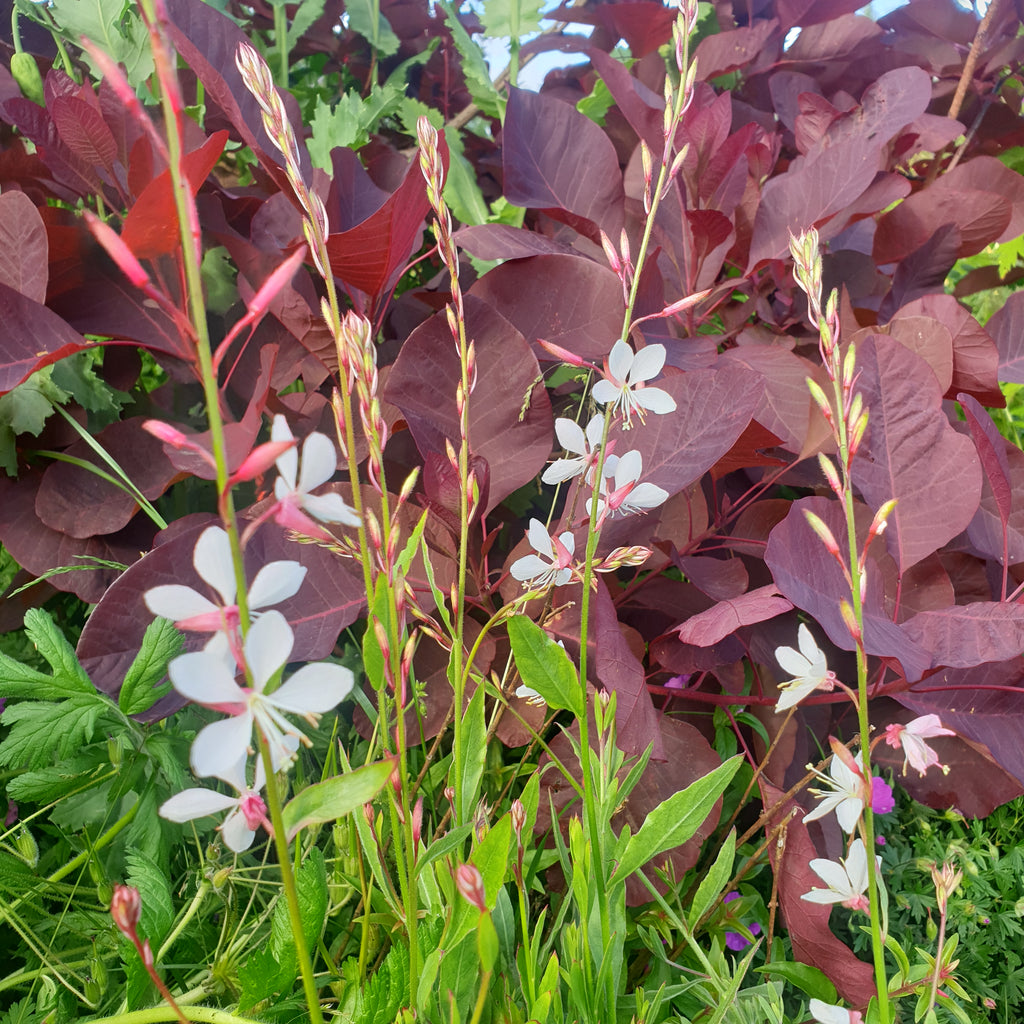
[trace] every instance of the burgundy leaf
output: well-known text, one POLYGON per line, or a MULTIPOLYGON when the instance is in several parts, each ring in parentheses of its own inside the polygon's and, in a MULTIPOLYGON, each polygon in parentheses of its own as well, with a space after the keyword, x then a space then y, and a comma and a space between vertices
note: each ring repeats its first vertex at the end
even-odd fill
POLYGON ((587 360, 599 362, 607 356, 622 327, 624 309, 620 282, 611 270, 581 256, 546 255, 504 263, 480 278, 468 293, 486 302, 513 324, 531 345, 538 359, 550 362, 553 356, 535 343, 539 339, 553 343, 587 360))
MULTIPOLYGON (((71 537, 81 539, 114 533, 124 528, 138 511, 138 503, 132 494, 79 465, 57 460, 45 469, 35 502, 36 513, 45 525, 71 537)), ((117 463, 147 499, 153 500, 162 494, 176 476, 177 471, 163 454, 161 443, 141 429, 142 417, 113 423, 97 435, 96 440, 117 463)), ((90 445, 83 438, 66 449, 66 454, 109 472, 108 468, 100 462, 90 445)))
POLYGON ((1012 490, 1010 484, 1010 471, 1005 442, 987 411, 972 396, 962 393, 956 396, 964 412, 966 420, 1001 520, 1005 528, 1012 510, 1012 490))
POLYGON ((805 27, 830 22, 840 17, 861 9, 861 5, 854 0, 779 0, 778 16, 785 31, 797 25, 805 27))
MULTIPOLYGON (((180 243, 180 233, 170 171, 165 170, 148 184, 129 211, 123 223, 121 238, 138 259, 152 259, 175 252, 180 243)), ((200 148, 189 153, 182 158, 182 165, 193 196, 198 192, 222 154, 228 135, 227 131, 220 131, 209 137, 200 148)))
POLYGON ((879 307, 879 319, 883 321, 890 317, 895 310, 911 301, 942 290, 947 276, 959 257, 962 246, 961 232, 955 224, 947 223, 937 228, 934 233, 915 250, 907 255, 899 262, 893 275, 891 288, 879 307))
POLYGON ((759 784, 765 809, 770 809, 768 828, 780 825, 789 816, 784 832, 785 842, 768 841, 768 851, 777 883, 779 903, 796 959, 819 969, 829 977, 842 997, 854 1007, 864 1007, 875 992, 873 972, 870 964, 860 960, 829 929, 829 919, 832 907, 803 900, 802 896, 823 883, 810 867, 810 861, 818 856, 802 817, 802 809, 791 800, 785 801, 783 792, 772 785, 762 775, 759 784))
POLYGON ((792 603, 781 595, 773 584, 756 589, 734 599, 720 602, 706 611, 690 618, 675 629, 680 640, 701 647, 708 647, 717 643, 743 626, 767 620, 792 609, 792 603))
POLYGON ((932 667, 968 668, 985 663, 1006 661, 1018 655, 1024 648, 1024 606, 1014 603, 981 602, 939 610, 921 612, 903 623, 903 629, 910 638, 932 653, 932 667))
MULTIPOLYGON (((785 519, 772 530, 764 557, 780 592, 795 605, 812 615, 836 646, 846 650, 854 650, 854 643, 840 613, 840 601, 850 601, 849 586, 839 566, 808 524, 803 512, 811 511, 823 520, 841 545, 845 545, 846 518, 838 502, 824 498, 810 497, 793 502, 785 519)), ((869 557, 867 578, 868 586, 864 604, 864 644, 868 654, 894 659, 901 663, 905 678, 916 682, 932 665, 929 653, 908 638, 901 628, 893 623, 885 611, 881 575, 869 557)), ((861 546, 870 520, 870 512, 858 504, 858 539, 861 546)))
POLYGON ((757 21, 753 26, 746 26, 716 33, 703 38, 697 47, 695 56, 699 78, 705 82, 743 67, 761 54, 768 42, 779 30, 779 22, 774 18, 757 21))
POLYGON ((38 303, 44 303, 49 275, 48 256, 48 243, 44 223, 35 205, 23 192, 11 191, 0 194, 0 283, 38 303))
POLYGON ((1003 305, 989 320, 986 327, 999 352, 999 362, 998 373, 1000 381, 1015 383, 1024 383, 1024 290, 1011 293, 1003 305))
POLYGON ((812 62, 823 60, 835 61, 849 57, 866 43, 878 40, 884 32, 873 18, 853 13, 846 13, 811 26, 804 27, 794 43, 786 49, 786 58, 795 62, 812 62))
POLYGON ((88 342, 52 310, 0 281, 0 324, 4 325, 0 339, 0 394, 8 392, 42 367, 90 346, 88 342))
POLYGON ((99 110, 89 102, 74 96, 62 96, 56 98, 48 108, 63 143, 80 159, 89 165, 102 168, 109 173, 113 173, 113 166, 117 158, 117 145, 113 135, 99 110))
POLYGON ((486 224, 462 228, 454 233, 455 243, 482 260, 516 260, 541 255, 561 254, 579 256, 578 250, 532 231, 501 224, 486 224))
MULTIPOLYGON (((549 456, 553 445, 553 421, 547 392, 539 383, 539 365, 522 336, 502 315, 472 295, 466 297, 467 335, 476 344, 477 380, 468 400, 470 454, 484 458, 489 468, 489 511, 512 492, 535 478, 549 456)), ((385 400, 401 409, 422 455, 433 452, 444 456, 446 439, 459 446, 459 423, 455 402, 456 383, 460 378, 459 359, 444 313, 439 313, 418 327, 405 342, 389 374, 384 391, 385 400)))
MULTIPOLYGON (((326 241, 332 272, 348 285, 376 299, 382 298, 390 291, 418 243, 424 218, 430 210, 425 184, 415 159, 410 165, 401 185, 373 214, 356 226, 330 235, 326 241)), ((446 154, 442 135, 438 142, 446 154)))
POLYGON ((610 237, 617 239, 623 224, 623 188, 618 159, 612 142, 597 125, 568 104, 545 95, 511 88, 502 135, 502 151, 505 196, 512 204, 536 209, 559 208, 583 218, 604 229, 610 237))
POLYGON ((587 52, 593 66, 611 93, 617 106, 639 138, 645 140, 653 152, 664 145, 663 122, 664 97, 649 88, 632 75, 623 63, 601 50, 591 47, 587 52))
MULTIPOLYGON (((724 601, 738 598, 746 592, 749 585, 749 574, 742 559, 734 558, 725 559, 704 555, 683 555, 673 559, 688 581, 704 594, 716 601, 724 601)), ((677 615, 672 621, 678 621, 677 615)))
POLYGON ((857 347, 858 388, 870 413, 868 434, 852 464, 853 480, 870 506, 876 510, 890 498, 898 501, 882 539, 902 571, 934 551, 965 529, 977 510, 980 501, 982 472, 973 444, 951 427, 942 409, 942 394, 933 374, 921 360, 898 342, 875 334, 857 347))
MULTIPOLYGON (((968 529, 968 538, 978 552, 1000 563, 1012 565, 1024 562, 1024 453, 1013 444, 1000 436, 992 439, 997 452, 1001 451, 1001 457, 997 454, 997 466, 1005 460, 1011 492, 1009 515, 1005 520, 992 486, 991 478, 986 476, 980 506, 968 529)), ((993 596, 986 590, 985 598, 993 596)))

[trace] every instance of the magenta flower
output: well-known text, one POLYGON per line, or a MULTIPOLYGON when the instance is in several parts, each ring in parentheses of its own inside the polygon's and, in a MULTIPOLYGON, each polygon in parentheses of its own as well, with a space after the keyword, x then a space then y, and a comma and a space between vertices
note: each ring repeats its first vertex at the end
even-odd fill
POLYGON ((892 788, 881 778, 875 775, 872 779, 872 810, 874 814, 888 814, 896 807, 892 788))
POLYGON ((894 749, 902 746, 905 758, 902 774, 906 775, 908 763, 916 769, 921 777, 925 775, 929 767, 935 765, 940 767, 944 774, 948 774, 949 767, 941 764, 935 750, 923 741, 929 738, 956 735, 954 731, 942 727, 939 717, 933 713, 915 719, 905 725, 894 723, 885 727, 885 742, 894 749))

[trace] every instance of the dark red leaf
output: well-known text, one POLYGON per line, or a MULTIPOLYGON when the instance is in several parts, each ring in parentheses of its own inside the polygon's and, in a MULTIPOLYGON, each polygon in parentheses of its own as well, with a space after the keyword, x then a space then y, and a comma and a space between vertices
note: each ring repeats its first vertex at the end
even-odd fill
POLYGON ((501 224, 486 224, 458 229, 453 236, 457 244, 479 258, 486 260, 515 260, 541 255, 561 254, 579 256, 578 250, 532 231, 501 224))
POLYGON ((701 647, 708 647, 717 643, 743 626, 767 620, 792 609, 792 603, 781 595, 775 585, 767 585, 730 600, 722 601, 706 611, 690 618, 675 629, 680 640, 701 647))
POLYGON ((1018 655, 1024 648, 1024 607, 1015 603, 981 602, 934 611, 921 612, 906 621, 902 626, 908 636, 932 653, 932 667, 968 668, 985 663, 1006 661, 1018 655))
MULTIPOLYGON (((1005 460, 1008 480, 1011 488, 1010 513, 1005 521, 991 484, 991 479, 986 476, 980 506, 968 529, 968 537, 978 552, 998 562, 1013 565, 1024 561, 1024 453, 1013 444, 999 436, 991 439, 998 452, 1001 447, 1002 459, 997 454, 998 464, 1005 460)), ((986 588, 985 599, 993 595, 986 588)))
POLYGON ((1016 383, 1024 383, 1024 291, 1014 291, 1007 299, 1001 308, 991 317, 986 326, 987 331, 995 343, 999 354, 998 376, 1000 381, 1016 383))
POLYGON ((89 165, 102 168, 109 173, 113 173, 113 167, 117 157, 117 145, 113 135, 99 110, 87 101, 74 96, 60 96, 48 108, 62 142, 79 158, 89 165))
POLYGON ((29 299, 44 304, 49 273, 48 258, 48 243, 44 223, 34 203, 23 192, 11 191, 0 194, 0 282, 29 299))
POLYGON ((706 81, 743 67, 760 55, 768 42, 779 30, 779 22, 774 18, 757 21, 753 26, 746 26, 716 33, 703 38, 696 49, 697 72, 701 80, 706 81))
POLYGON ((1010 484, 1010 471, 1005 442, 987 411, 972 396, 961 393, 956 396, 962 408, 995 503, 1004 527, 1007 523, 1012 510, 1012 492, 1010 484))
MULTIPOLYGON (((122 227, 121 238, 139 260, 153 259, 174 253, 181 241, 170 171, 165 170, 148 184, 127 214, 122 227)), ((220 158, 228 138, 228 131, 220 131, 211 136, 202 146, 183 157, 182 166, 194 197, 220 158)))

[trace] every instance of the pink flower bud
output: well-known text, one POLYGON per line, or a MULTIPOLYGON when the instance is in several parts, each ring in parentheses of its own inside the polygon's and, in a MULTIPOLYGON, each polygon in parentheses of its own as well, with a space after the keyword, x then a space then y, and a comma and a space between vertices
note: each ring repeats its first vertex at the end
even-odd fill
POLYGON ((455 880, 459 892, 466 900, 482 912, 486 912, 487 908, 484 891, 482 877, 478 869, 470 864, 463 864, 456 869, 455 880))
POLYGON ((228 481, 229 487, 238 482, 252 480, 268 471, 286 451, 296 446, 296 441, 292 439, 287 441, 270 441, 258 446, 248 455, 228 481))
POLYGON ((138 889, 127 885, 115 884, 110 907, 110 912, 115 924, 127 937, 134 939, 141 912, 141 898, 138 889))
POLYGON ((133 285, 139 289, 150 286, 150 277, 129 247, 116 232, 89 210, 84 210, 83 215, 89 230, 133 285))

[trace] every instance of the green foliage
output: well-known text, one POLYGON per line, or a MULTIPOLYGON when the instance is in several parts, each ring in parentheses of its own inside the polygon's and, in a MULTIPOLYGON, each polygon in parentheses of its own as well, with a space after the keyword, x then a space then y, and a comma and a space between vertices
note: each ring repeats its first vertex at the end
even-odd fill
MULTIPOLYGON (((130 84, 134 87, 141 85, 153 73, 154 65, 145 28, 135 8, 119 0, 54 0, 49 8, 54 20, 71 41, 77 42, 81 35, 94 42, 117 63, 122 65, 130 84)), ((89 57, 83 54, 93 73, 99 75, 89 57)))
POLYGON ((541 27, 540 16, 544 5, 543 0, 488 0, 481 8, 481 18, 487 36, 496 38, 507 37, 517 40, 527 34, 539 31, 541 27))
POLYGON ((309 152, 314 166, 327 170, 331 168, 330 151, 336 147, 349 147, 358 150, 369 141, 370 133, 376 129, 381 118, 396 113, 402 104, 403 93, 395 87, 387 85, 382 87, 375 85, 365 100, 355 90, 344 93, 333 107, 318 99, 311 123, 312 136, 308 143, 309 152))
POLYGON ((166 675, 168 662, 180 653, 184 644, 184 636, 167 619, 155 618, 147 628, 139 651, 125 675, 118 698, 119 707, 127 715, 139 714, 147 710, 171 689, 169 682, 157 686, 166 675))
POLYGON ((380 56, 390 56, 397 52, 400 46, 400 41, 381 12, 379 0, 347 0, 346 5, 350 28, 366 39, 380 56))

